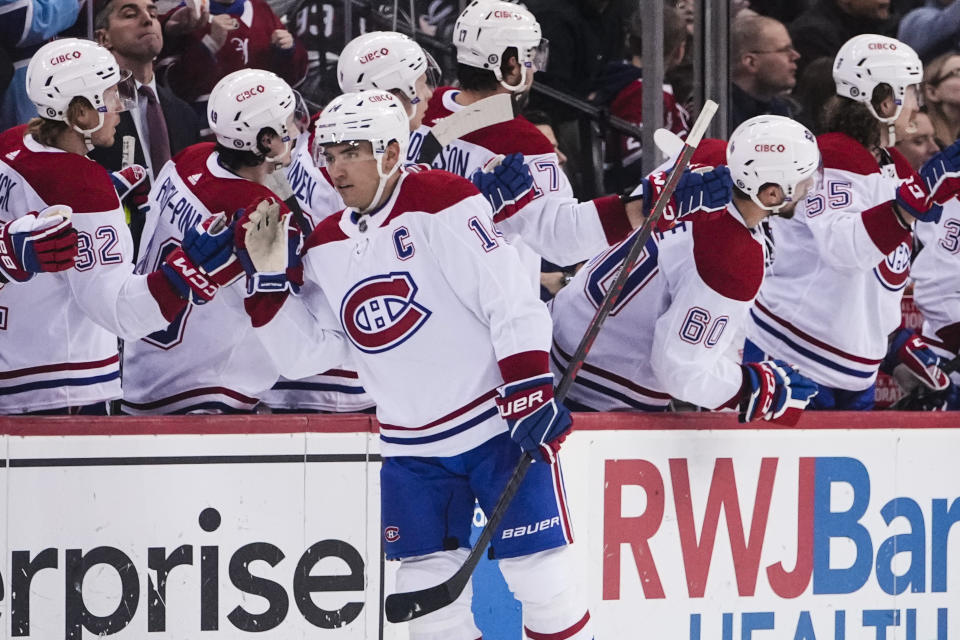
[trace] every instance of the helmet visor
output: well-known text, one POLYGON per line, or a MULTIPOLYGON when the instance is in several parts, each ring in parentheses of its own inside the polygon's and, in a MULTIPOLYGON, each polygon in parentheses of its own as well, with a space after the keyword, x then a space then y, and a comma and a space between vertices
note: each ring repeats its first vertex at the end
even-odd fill
POLYGON ((137 104, 137 93, 135 83, 130 71, 124 70, 121 73, 121 81, 105 90, 103 94, 103 105, 98 110, 102 112, 107 112, 118 113, 130 110, 135 109, 137 104))
POLYGON ((549 40, 546 38, 541 38, 539 44, 533 48, 531 58, 534 71, 546 71, 549 57, 549 40))
POLYGON ((293 92, 295 100, 295 108, 293 114, 293 125, 300 134, 304 133, 308 130, 310 122, 310 115, 309 108, 301 94, 295 90, 293 92))
POLYGON ((425 72, 427 85, 431 91, 437 89, 442 83, 442 72, 438 64, 433 56, 428 51, 424 50, 424 54, 426 59, 427 65, 425 72))

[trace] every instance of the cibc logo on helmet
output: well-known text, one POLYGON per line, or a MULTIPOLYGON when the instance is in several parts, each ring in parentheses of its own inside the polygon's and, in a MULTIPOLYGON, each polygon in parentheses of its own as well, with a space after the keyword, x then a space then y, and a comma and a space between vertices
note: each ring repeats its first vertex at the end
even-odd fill
POLYGON ((371 103, 382 102, 393 102, 394 100, 393 96, 389 94, 385 94, 381 95, 379 94, 377 95, 371 95, 368 99, 371 103))
POLYGON ((492 15, 496 19, 511 19, 520 20, 521 16, 518 14, 510 11, 504 10, 495 10, 492 15))
POLYGON ((262 85, 258 85, 252 88, 241 91, 236 97, 235 100, 238 102, 242 102, 255 96, 261 94, 265 91, 265 87, 262 85))
POLYGON ((360 64, 365 64, 374 60, 389 55, 389 49, 385 47, 369 52, 359 58, 360 64))
POLYGON ((873 42, 868 44, 868 50, 888 50, 893 51, 897 49, 896 43, 878 42, 873 42))
POLYGON ((50 65, 56 65, 70 60, 79 59, 81 56, 81 52, 77 50, 66 54, 62 54, 50 59, 50 65))
POLYGON ((785 145, 781 144, 774 145, 770 144, 756 144, 754 148, 755 152, 768 153, 775 152, 779 153, 783 153, 786 149, 785 145))

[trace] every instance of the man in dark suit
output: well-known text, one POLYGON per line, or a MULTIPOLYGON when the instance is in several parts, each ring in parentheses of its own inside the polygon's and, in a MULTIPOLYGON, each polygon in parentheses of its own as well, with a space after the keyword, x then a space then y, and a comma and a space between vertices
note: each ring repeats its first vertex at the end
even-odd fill
MULTIPOLYGON (((133 162, 147 168, 148 181, 144 186, 149 190, 149 182, 159 174, 165 162, 182 149, 199 141, 199 121, 192 108, 168 89, 158 84, 154 72, 154 61, 163 46, 162 31, 153 0, 107 0, 99 7, 94 24, 98 42, 112 52, 121 67, 132 72, 137 92, 136 101, 138 108, 121 114, 121 121, 117 128, 115 143, 112 147, 95 150, 88 155, 110 171, 120 170, 125 163, 133 162), (126 143, 128 158, 123 156, 126 143)), ((143 220, 134 203, 128 203, 131 214, 131 231, 138 246, 143 220)))

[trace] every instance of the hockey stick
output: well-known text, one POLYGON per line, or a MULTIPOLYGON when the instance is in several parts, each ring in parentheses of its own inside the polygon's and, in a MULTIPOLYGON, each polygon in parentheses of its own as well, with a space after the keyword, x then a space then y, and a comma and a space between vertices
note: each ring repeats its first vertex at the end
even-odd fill
POLYGON ((477 130, 496 124, 512 120, 515 116, 513 100, 511 94, 495 94, 467 106, 436 122, 424 138, 418 156, 418 163, 431 164, 444 148, 453 141, 477 130))
MULTIPOLYGON (((667 182, 650 215, 634 238, 624 261, 572 357, 555 394, 556 403, 562 402, 603 324, 622 291, 629 274, 652 233, 654 227, 672 197, 678 183, 717 108, 717 103, 707 100, 670 172, 667 182)), ((433 612, 454 602, 466 586, 520 486, 533 460, 529 454, 524 454, 520 460, 488 519, 487 523, 464 563, 451 578, 441 584, 418 591, 391 594, 385 601, 386 618, 393 623, 407 621, 433 612)))
POLYGON ((263 180, 263 184, 281 199, 292 213, 294 220, 300 228, 301 234, 306 238, 310 233, 313 227, 308 222, 299 202, 293 192, 285 173, 284 168, 278 166, 275 170, 265 176, 263 180))

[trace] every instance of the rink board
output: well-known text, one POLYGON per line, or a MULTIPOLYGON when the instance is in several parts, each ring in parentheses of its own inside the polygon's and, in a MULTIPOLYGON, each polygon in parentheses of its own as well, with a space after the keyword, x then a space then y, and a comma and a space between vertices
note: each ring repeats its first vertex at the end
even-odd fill
MULTIPOLYGON (((577 430, 564 444, 563 463, 580 564, 597 638, 744 639, 944 640, 960 637, 960 430, 954 415, 878 413, 807 415, 798 430, 743 430, 730 416, 692 415, 655 416, 577 415, 577 430)), ((392 582, 393 564, 381 561, 376 423, 367 417, 250 417, 79 419, 0 418, 0 638, 234 639, 239 638, 406 638, 405 627, 382 621, 382 596, 392 582)), ((521 635, 515 626, 484 628, 485 638, 515 640, 521 635)), ((499 595, 477 594, 478 603, 497 609, 499 595)))

